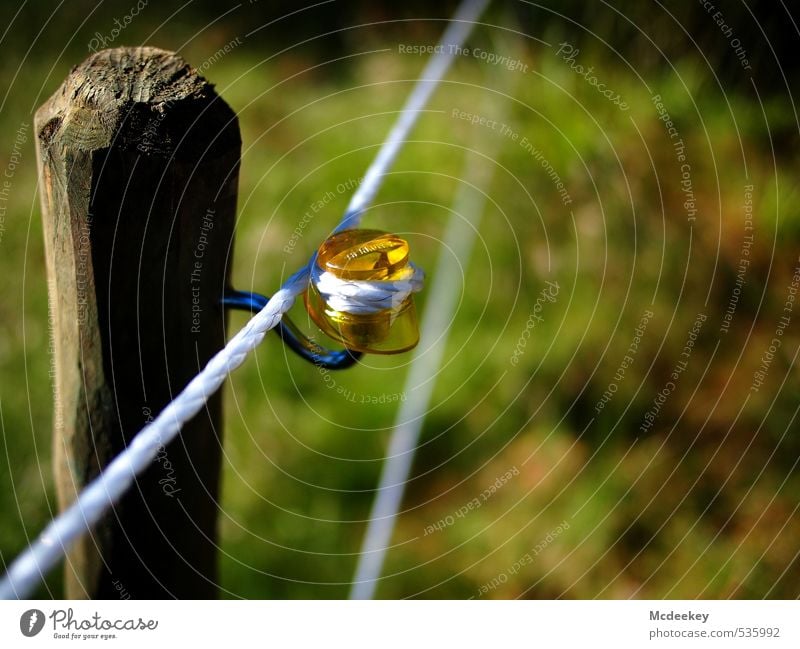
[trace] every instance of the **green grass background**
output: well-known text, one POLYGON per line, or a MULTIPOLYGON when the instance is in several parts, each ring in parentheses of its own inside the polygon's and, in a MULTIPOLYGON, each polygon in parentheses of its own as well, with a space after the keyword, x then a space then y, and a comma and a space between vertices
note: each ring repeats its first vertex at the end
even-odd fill
MULTIPOLYGON (((432 271, 468 149, 498 151, 477 246, 456 286, 460 298, 413 472, 378 592, 379 597, 797 597, 800 580, 797 458, 797 327, 794 321, 759 393, 748 390, 775 329, 798 253, 797 149, 785 145, 795 119, 785 100, 740 89, 725 94, 693 54, 650 69, 643 81, 607 50, 588 48, 579 57, 631 105, 623 113, 565 65, 552 48, 535 41, 481 31, 473 44, 523 59, 529 71, 509 72, 463 56, 435 96, 367 216, 364 224, 407 234, 416 262, 432 271), (699 215, 689 233, 676 159, 650 97, 662 94, 689 152, 699 215), (454 107, 499 119, 542 151, 563 179, 574 202, 565 207, 547 174, 517 142, 450 116, 454 107), (735 280, 743 233, 743 187, 754 184, 755 248, 730 333, 718 332, 735 280), (709 315, 684 374, 647 435, 637 430, 677 360, 698 312, 709 315), (654 311, 639 351, 609 405, 594 419, 594 405, 611 382, 645 308, 654 311), (562 287, 556 302, 546 305, 518 366, 510 358, 546 279, 562 287), (440 531, 425 536, 425 528, 453 514, 514 466, 520 471, 483 505, 440 531), (531 562, 512 572, 513 564, 545 542, 531 562), (482 585, 501 579, 498 587, 481 594, 482 585)), ((379 358, 335 376, 333 389, 315 368, 287 355, 276 339, 268 338, 225 387, 225 448, 221 511, 221 577, 224 597, 346 597, 397 404, 361 404, 358 399, 403 392, 409 356, 379 358)), ((301 48, 263 63, 264 53, 244 45, 204 71, 239 116, 244 144, 234 270, 235 285, 268 293, 312 252, 340 216, 350 194, 341 193, 309 223, 291 255, 282 250, 304 214, 326 191, 363 174, 424 61, 398 52, 393 41, 375 32, 360 48, 389 50, 326 65, 301 48)), ((6 563, 55 513, 50 461, 51 387, 48 348, 47 294, 31 125, 16 174, 0 243, 0 423, 0 555, 6 563)), ((0 160, 5 168, 17 130, 78 60, 74 56, 25 60, 22 84, 9 62, 2 73, 12 89, 0 114, 0 160)), ((237 34, 213 27, 181 50, 197 66, 237 34)), ((150 43, 176 49, 190 29, 170 24, 150 43)), ((46 582, 54 595, 60 593, 60 575, 53 573, 46 582)), ((424 291, 417 300, 421 313, 430 308, 424 291)), ((232 332, 246 320, 234 314, 232 332)), ((542 35, 553 44, 563 34, 542 35)))

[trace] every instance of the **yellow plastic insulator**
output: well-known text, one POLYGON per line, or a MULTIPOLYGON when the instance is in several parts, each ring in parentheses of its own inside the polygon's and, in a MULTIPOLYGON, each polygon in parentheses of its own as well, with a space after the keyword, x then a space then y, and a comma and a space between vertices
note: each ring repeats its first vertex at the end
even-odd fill
MULTIPOLYGON (((323 332, 350 349, 368 353, 385 354, 399 353, 412 349, 419 341, 418 321, 412 294, 394 307, 370 313, 353 313, 332 309, 312 282, 305 294, 305 305, 312 319, 323 332)), ((358 229, 342 231, 327 239, 319 249, 316 262, 320 271, 330 273, 340 280, 378 280, 393 281, 407 278, 409 271, 409 247, 407 242, 396 235, 377 230, 358 229)))

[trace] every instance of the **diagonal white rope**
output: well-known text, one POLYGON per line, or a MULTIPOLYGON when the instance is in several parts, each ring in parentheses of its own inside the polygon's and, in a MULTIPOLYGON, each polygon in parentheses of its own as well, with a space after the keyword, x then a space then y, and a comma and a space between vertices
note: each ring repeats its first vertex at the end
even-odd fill
MULTIPOLYGON (((311 262, 292 275, 272 297, 262 310, 251 319, 160 414, 134 437, 130 445, 111 462, 98 477, 83 490, 77 500, 49 524, 40 535, 12 564, 0 584, 0 599, 27 598, 50 569, 61 559, 73 542, 97 523, 131 486, 136 476, 150 466, 161 446, 169 444, 178 434, 183 424, 190 420, 219 388, 230 373, 242 364, 248 354, 261 342, 268 331, 276 326, 281 318, 307 286, 311 262)), ((337 231, 357 226, 365 209, 373 199, 385 175, 434 90, 450 66, 459 46, 463 43, 489 0, 463 0, 408 98, 397 120, 352 198, 337 231)))

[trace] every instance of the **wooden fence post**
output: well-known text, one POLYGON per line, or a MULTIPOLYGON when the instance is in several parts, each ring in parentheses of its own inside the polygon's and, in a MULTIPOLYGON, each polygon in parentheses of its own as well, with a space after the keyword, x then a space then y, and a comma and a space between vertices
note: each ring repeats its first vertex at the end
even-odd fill
MULTIPOLYGON (((48 278, 56 339, 56 398, 54 422, 54 467, 60 507, 66 505, 186 384, 224 344, 226 317, 218 303, 227 281, 234 225, 241 142, 236 116, 199 74, 174 53, 143 47, 99 51, 73 70, 60 88, 38 111, 35 118, 48 278)), ((66 597, 205 598, 216 596, 216 520, 221 448, 221 394, 217 394, 165 449, 114 511, 70 552, 66 565, 66 597)))

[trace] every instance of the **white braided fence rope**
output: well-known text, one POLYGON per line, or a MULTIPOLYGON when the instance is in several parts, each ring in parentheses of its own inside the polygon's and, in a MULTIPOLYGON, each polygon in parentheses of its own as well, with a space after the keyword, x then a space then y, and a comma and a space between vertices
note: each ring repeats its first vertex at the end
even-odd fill
MULTIPOLYGON (((308 285, 310 269, 317 263, 313 256, 309 263, 290 277, 268 302, 207 364, 171 403, 133 438, 132 442, 82 492, 74 503, 47 525, 41 534, 12 564, 0 584, 0 599, 23 599, 30 595, 47 572, 57 564, 77 538, 97 524, 131 486, 137 475, 149 467, 162 445, 167 445, 178 435, 182 426, 198 413, 208 400, 220 387, 229 374, 243 363, 249 353, 257 347, 269 330, 274 328, 308 285)), ((334 232, 357 227, 364 211, 376 194, 385 175, 434 90, 450 66, 457 50, 465 40, 490 0, 463 0, 441 38, 435 54, 431 57, 403 107, 394 125, 368 170, 361 185, 352 197, 344 216, 334 232)))
POLYGON ((412 294, 420 291, 423 287, 424 271, 410 261, 403 270, 396 273, 394 280, 354 280, 342 279, 329 272, 323 272, 316 263, 311 272, 311 282, 332 310, 353 314, 369 314, 398 307, 412 294))

